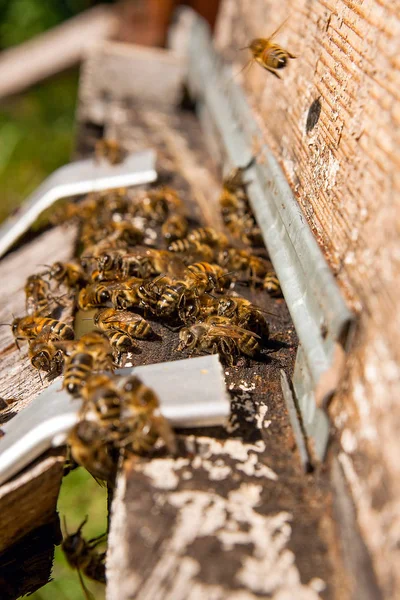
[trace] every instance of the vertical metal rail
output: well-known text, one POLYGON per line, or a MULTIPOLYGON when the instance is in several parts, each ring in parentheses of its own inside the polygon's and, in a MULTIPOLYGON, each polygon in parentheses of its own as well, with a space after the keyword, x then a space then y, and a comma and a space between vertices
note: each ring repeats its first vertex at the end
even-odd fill
POLYGON ((242 166, 251 159, 253 147, 261 148, 257 162, 247 172, 249 198, 279 280, 299 338, 299 346, 293 379, 293 386, 306 433, 313 444, 314 453, 319 460, 324 459, 329 437, 330 425, 326 410, 327 404, 335 391, 341 376, 347 342, 354 317, 346 305, 329 267, 274 156, 266 144, 242 89, 235 81, 231 68, 224 63, 214 50, 208 26, 201 18, 195 18, 189 39, 188 56, 188 87, 197 101, 200 119, 211 143, 211 149, 235 166, 242 166))

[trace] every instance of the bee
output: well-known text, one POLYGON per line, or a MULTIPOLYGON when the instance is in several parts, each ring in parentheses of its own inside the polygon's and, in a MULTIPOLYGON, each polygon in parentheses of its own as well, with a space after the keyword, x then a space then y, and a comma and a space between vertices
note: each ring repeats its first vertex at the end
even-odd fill
POLYGON ((206 244, 201 243, 197 241, 191 241, 186 238, 184 239, 174 241, 168 248, 169 252, 182 253, 182 259, 186 264, 190 264, 194 262, 200 261, 213 262, 215 257, 215 253, 213 248, 206 244))
POLYGON ((209 245, 209 246, 222 248, 228 246, 228 241, 225 235, 216 231, 216 230, 210 227, 204 227, 202 228, 194 229, 188 234, 187 239, 192 242, 198 242, 209 245))
POLYGON ((257 256, 246 250, 240 250, 233 248, 228 248, 220 252, 217 258, 220 265, 230 271, 240 271, 245 273, 246 277, 252 285, 260 284, 271 267, 271 263, 267 260, 261 257, 257 256))
POLYGON ((74 349, 66 360, 63 386, 71 395, 75 396, 80 393, 86 381, 93 371, 102 370, 112 370, 114 366, 112 353, 112 349, 107 337, 97 332, 92 332, 82 336, 74 345, 74 349))
POLYGON ((158 316, 168 317, 172 316, 175 312, 179 312, 184 309, 184 304, 188 297, 192 295, 186 282, 178 281, 170 285, 167 285, 163 290, 161 296, 156 305, 156 309, 155 311, 158 316))
POLYGON ((267 291, 270 296, 275 297, 282 297, 282 292, 278 278, 274 271, 269 271, 265 276, 263 282, 263 288, 267 291))
POLYGON ((111 237, 109 240, 115 242, 121 242, 129 246, 135 246, 143 241, 145 233, 128 221, 111 221, 109 227, 112 232, 111 237))
POLYGON ((251 62, 255 61, 262 67, 274 75, 278 78, 281 78, 277 71, 287 66, 288 60, 289 59, 297 58, 287 50, 275 43, 271 41, 286 22, 286 19, 272 34, 269 38, 257 38, 252 40, 246 48, 250 49, 252 56, 251 62))
POLYGON ((173 242, 176 240, 180 240, 186 236, 188 231, 188 222, 185 216, 178 214, 171 214, 166 220, 163 224, 161 228, 161 232, 164 238, 168 242, 173 242))
POLYGON ((155 314, 157 304, 163 294, 166 287, 172 284, 172 279, 165 275, 160 275, 152 280, 142 283, 138 288, 137 294, 140 299, 140 305, 146 310, 148 309, 155 314))
POLYGON ((104 159, 108 161, 111 165, 115 165, 120 163, 124 160, 125 152, 120 144, 117 140, 113 139, 106 139, 104 138, 95 142, 95 157, 97 161, 104 159))
POLYGON ((149 323, 144 318, 137 314, 126 311, 121 311, 111 308, 109 309, 98 310, 93 319, 95 326, 104 331, 120 331, 135 339, 147 339, 155 335, 149 323))
POLYGON ((166 221, 170 212, 174 212, 177 213, 182 212, 182 201, 177 192, 169 187, 165 186, 157 189, 150 190, 133 205, 133 211, 135 215, 140 216, 153 222, 160 224, 166 221))
POLYGON ((94 283, 88 285, 79 292, 78 299, 78 305, 80 309, 85 310, 90 310, 88 309, 104 306, 111 304, 111 292, 105 284, 101 283, 94 283))
POLYGON ((72 457, 79 465, 83 467, 97 480, 105 481, 113 488, 116 471, 117 462, 112 453, 112 446, 107 440, 106 433, 97 422, 88 420, 82 419, 71 429, 67 440, 71 450, 72 457))
POLYGON ((81 532, 87 521, 87 516, 78 528, 75 533, 69 534, 67 528, 66 522, 64 518, 64 527, 66 535, 63 538, 61 546, 67 561, 70 566, 78 571, 79 580, 86 599, 91 600, 93 596, 86 587, 82 575, 83 574, 93 580, 102 583, 106 583, 105 570, 105 552, 99 552, 96 548, 101 544, 105 543, 106 534, 87 540, 82 536, 81 532))
POLYGON ((193 351, 197 350, 212 354, 218 353, 227 364, 233 365, 239 353, 239 351, 248 356, 252 357, 256 355, 260 348, 257 335, 240 327, 235 325, 231 325, 229 319, 217 316, 210 316, 203 322, 181 329, 179 336, 180 342, 178 346, 178 350, 188 349, 193 351))
POLYGON ((140 305, 141 303, 141 298, 139 294, 139 288, 143 283, 143 279, 134 277, 123 281, 107 285, 111 298, 111 302, 114 308, 123 310, 140 305))
POLYGON ((115 362, 119 362, 123 353, 126 353, 136 351, 136 347, 133 338, 127 334, 123 332, 110 330, 104 332, 107 337, 110 344, 113 349, 115 362))
POLYGON ((239 326, 258 335, 262 341, 266 341, 269 337, 269 327, 262 310, 255 306, 248 300, 240 297, 224 296, 218 300, 217 311, 217 315, 228 319, 239 326))
POLYGON ((188 285, 193 284, 197 289, 199 293, 209 292, 214 290, 221 291, 230 283, 229 277, 224 269, 218 265, 205 262, 198 262, 187 267, 184 276, 184 280, 188 285))
POLYGON ((30 275, 27 280, 24 289, 26 296, 26 306, 28 314, 39 313, 45 313, 50 314, 52 311, 52 307, 51 303, 54 299, 50 291, 50 286, 48 282, 43 279, 41 275, 30 275))
POLYGON ((31 315, 20 318, 15 318, 13 321, 11 326, 14 337, 18 344, 18 340, 27 340, 32 339, 41 335, 48 335, 50 340, 72 340, 74 337, 74 331, 70 326, 63 322, 55 319, 37 316, 35 315, 31 315))
POLYGON ((136 454, 142 454, 149 451, 154 445, 159 437, 163 439, 169 449, 174 452, 176 451, 174 435, 168 423, 160 414, 158 398, 152 389, 144 385, 138 377, 132 376, 125 378, 110 377, 105 375, 96 375, 89 378, 82 392, 84 400, 82 415, 85 419, 90 419, 96 422, 107 432, 106 437, 117 448, 125 452, 132 452, 136 454))
POLYGON ((154 445, 159 437, 163 440, 169 451, 175 454, 177 449, 174 433, 168 422, 161 414, 159 408, 159 401, 157 396, 153 390, 145 385, 139 378, 133 375, 126 378, 119 378, 117 382, 122 398, 122 405, 123 409, 121 414, 123 427, 127 431, 123 431, 123 437, 121 441, 121 447, 127 447, 136 454, 142 454, 149 451, 154 445))
POLYGON ((49 274, 50 279, 54 279, 58 283, 62 283, 70 288, 74 288, 79 287, 85 283, 86 283, 86 276, 80 264, 76 262, 69 262, 65 263, 57 262, 50 266, 48 274, 49 274))
POLYGON ((33 339, 29 340, 29 348, 28 353, 32 366, 37 369, 45 371, 52 375, 59 375, 62 371, 64 363, 64 356, 62 351, 56 347, 50 335, 41 335, 33 339))
POLYGON ((51 222, 56 225, 63 224, 67 221, 72 220, 77 220, 78 222, 82 222, 93 216, 99 208, 99 197, 97 193, 87 194, 84 199, 79 202, 69 202, 56 210, 51 218, 51 222))

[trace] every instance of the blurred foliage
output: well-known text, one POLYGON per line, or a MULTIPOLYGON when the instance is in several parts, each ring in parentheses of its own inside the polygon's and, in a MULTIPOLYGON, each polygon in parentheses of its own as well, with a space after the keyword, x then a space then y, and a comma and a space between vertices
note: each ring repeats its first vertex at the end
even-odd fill
POLYGON ((0 221, 4 218, 24 199, 53 171, 70 160, 73 140, 75 106, 78 81, 77 71, 62 74, 45 83, 38 85, 24 94, 0 105, 0 221))
MULTIPOLYGON (((89 518, 83 530, 84 538, 89 539, 105 533, 107 526, 107 493, 106 488, 100 487, 90 475, 83 468, 78 468, 70 473, 64 478, 58 502, 58 511, 63 528, 63 517, 65 516, 69 533, 76 531, 87 514, 89 518)), ((53 581, 28 597, 36 600, 82 600, 84 597, 77 572, 69 567, 60 546, 55 549, 55 558, 52 575, 53 581)), ((85 584, 97 600, 103 600, 105 592, 104 585, 95 583, 91 580, 85 579, 85 584)))
POLYGON ((0 0, 0 48, 2 49, 18 44, 31 38, 42 32, 55 26, 97 3, 91 0, 0 0))

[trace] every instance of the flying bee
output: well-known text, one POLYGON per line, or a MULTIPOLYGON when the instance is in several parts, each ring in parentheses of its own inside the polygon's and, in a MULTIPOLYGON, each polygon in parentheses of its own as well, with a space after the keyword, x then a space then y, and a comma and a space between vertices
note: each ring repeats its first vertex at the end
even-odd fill
POLYGON ((85 310, 89 310, 93 308, 110 305, 111 301, 111 293, 108 288, 104 283, 94 283, 88 285, 79 292, 78 299, 78 305, 80 309, 85 310))
POLYGON ((71 429, 67 440, 71 450, 72 457, 79 465, 83 467, 97 480, 103 480, 113 487, 116 471, 117 462, 112 453, 112 444, 107 441, 106 433, 100 425, 94 421, 82 419, 71 429))
POLYGON ((115 165, 121 163, 124 159, 126 153, 118 141, 114 139, 107 139, 103 138, 95 142, 95 157, 97 161, 104 159, 108 161, 111 165, 115 165))
POLYGON ((84 386, 86 381, 93 371, 102 370, 112 370, 114 366, 112 349, 107 337, 97 332, 92 332, 84 335, 74 344, 74 349, 66 359, 63 386, 71 395, 75 396, 79 394, 84 386))
POLYGON ((64 358, 62 351, 56 347, 50 335, 41 335, 33 339, 29 340, 29 348, 28 353, 32 366, 37 369, 45 371, 52 375, 57 375, 61 374, 63 368, 64 358))
POLYGON ((180 240, 186 236, 188 231, 188 222, 185 216, 178 214, 171 214, 166 220, 163 224, 161 228, 161 232, 164 238, 168 242, 173 242, 176 240, 180 240))
POLYGON ((278 278, 274 271, 269 271, 265 276, 263 282, 263 288, 267 291, 270 296, 275 297, 282 297, 282 292, 278 278))
POLYGON ((223 233, 218 232, 214 229, 210 227, 204 227, 202 228, 195 229, 188 233, 187 239, 192 242, 199 242, 214 247, 222 248, 228 246, 228 241, 226 237, 223 233))
POLYGON ((99 310, 95 315, 93 319, 95 326, 104 331, 120 331, 135 339, 147 339, 155 335, 149 323, 144 318, 137 314, 125 311, 116 310, 112 308, 107 309, 99 310))
POLYGON ((64 263, 60 262, 56 262, 52 265, 51 265, 48 272, 50 279, 54 279, 57 283, 62 283, 70 288, 76 288, 86 283, 87 278, 80 264, 76 262, 70 262, 64 263))
POLYGON ((255 306, 247 299, 239 297, 227 296, 218 299, 217 312, 218 316, 225 317, 235 324, 258 335, 262 341, 266 341, 269 337, 269 327, 262 310, 255 306))
POLYGON ((106 583, 105 572, 105 559, 106 553, 96 550, 97 546, 106 542, 106 533, 86 541, 81 532, 87 521, 87 516, 78 528, 75 533, 68 534, 65 518, 64 523, 65 535, 62 542, 61 547, 70 566, 78 571, 79 580, 86 599, 90 600, 94 598, 90 591, 86 587, 82 575, 83 574, 93 580, 102 583, 106 583))
POLYGON ((296 58, 297 57, 277 44, 271 41, 286 22, 286 19, 272 34, 269 38, 256 38, 252 40, 247 48, 251 51, 252 55, 251 63, 255 61, 262 67, 274 75, 278 78, 281 78, 277 71, 287 66, 288 60, 296 58))
POLYGON ((11 324, 12 332, 17 343, 18 343, 18 340, 27 340, 35 338, 41 335, 48 335, 50 340, 72 340, 74 337, 74 331, 70 326, 63 322, 55 319, 37 316, 35 315, 31 315, 20 318, 15 318, 11 324))

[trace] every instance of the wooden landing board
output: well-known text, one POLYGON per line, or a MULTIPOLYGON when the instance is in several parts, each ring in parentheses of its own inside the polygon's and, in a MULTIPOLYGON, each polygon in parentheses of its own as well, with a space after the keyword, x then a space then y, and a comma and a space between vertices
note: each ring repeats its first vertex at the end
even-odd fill
MULTIPOLYGON (((236 367, 226 368, 226 382, 232 398, 232 418, 227 428, 179 432, 180 454, 176 459, 157 454, 149 459, 127 463, 118 480, 112 510, 107 570, 107 597, 111 600, 143 599, 216 598, 252 599, 276 594, 283 598, 315 599, 331 597, 332 575, 328 547, 330 532, 326 517, 329 506, 323 483, 317 491, 315 475, 304 475, 301 469, 280 387, 279 368, 291 373, 296 349, 296 338, 283 300, 272 300, 262 293, 240 288, 240 292, 277 316, 270 318, 272 339, 283 343, 262 362, 241 359, 236 367)), ((91 58, 85 68, 82 89, 86 90, 79 107, 78 151, 89 152, 97 133, 116 137, 132 150, 150 146, 156 148, 161 181, 177 188, 185 199, 188 211, 195 221, 219 227, 220 223, 216 202, 221 184, 220 177, 210 159, 195 115, 161 103, 151 103, 137 95, 134 78, 130 91, 125 84, 122 99, 117 86, 106 94, 91 97, 90 90, 98 90, 104 77, 101 57, 91 58)), ((143 363, 182 357, 176 352, 177 335, 158 325, 163 340, 161 344, 144 343, 137 360, 143 363)), ((126 80, 135 69, 135 53, 119 67, 118 57, 122 51, 108 44, 98 51, 108 55, 107 64, 113 63, 115 81, 126 80)))

